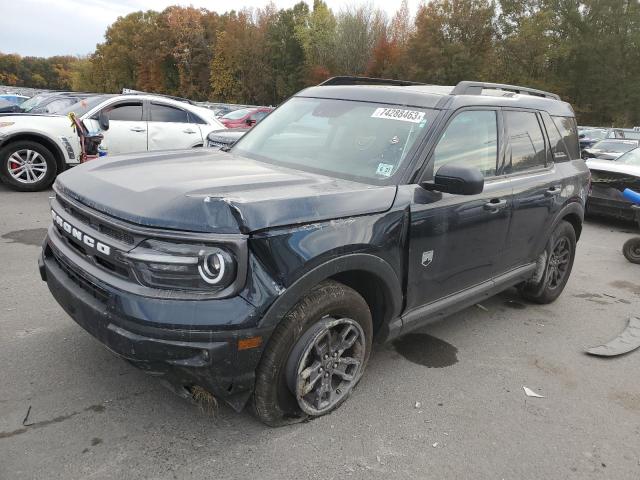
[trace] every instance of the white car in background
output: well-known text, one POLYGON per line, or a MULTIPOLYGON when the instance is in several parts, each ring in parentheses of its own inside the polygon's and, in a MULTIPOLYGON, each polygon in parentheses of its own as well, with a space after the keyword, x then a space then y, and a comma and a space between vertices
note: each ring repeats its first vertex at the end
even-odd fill
POLYGON ((101 146, 109 155, 138 152, 201 147, 206 143, 208 134, 212 131, 226 128, 214 116, 212 111, 186 101, 158 95, 144 94, 125 94, 121 95, 98 95, 84 99, 55 115, 6 114, 0 116, 0 178, 11 188, 22 191, 37 191, 48 187, 59 173, 70 167, 80 163, 81 150, 79 140, 66 113, 74 112, 90 132, 100 132, 104 137, 101 146), (108 130, 105 124, 108 118, 108 130))

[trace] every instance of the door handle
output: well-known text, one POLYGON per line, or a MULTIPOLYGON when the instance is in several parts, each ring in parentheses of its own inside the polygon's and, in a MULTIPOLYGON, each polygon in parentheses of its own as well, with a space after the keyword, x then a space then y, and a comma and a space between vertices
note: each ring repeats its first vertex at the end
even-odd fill
POLYGON ((546 190, 545 195, 545 196, 549 197, 559 195, 561 192, 562 188, 559 184, 558 186, 553 186, 546 190))
POLYGON ((184 133, 191 134, 195 134, 196 132, 195 130, 191 129, 187 129, 183 130, 184 133))
POLYGON ((507 206, 507 201, 504 199, 495 198, 485 203, 484 208, 486 210, 490 211, 491 213, 495 213, 504 208, 507 206))
POLYGON ((147 130, 141 127, 131 127, 130 130, 134 132, 144 132, 147 130))

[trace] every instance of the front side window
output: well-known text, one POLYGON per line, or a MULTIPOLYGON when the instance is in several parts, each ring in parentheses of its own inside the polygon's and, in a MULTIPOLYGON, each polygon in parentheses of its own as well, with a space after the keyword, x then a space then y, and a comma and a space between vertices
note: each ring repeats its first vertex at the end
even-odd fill
POLYGON ((434 119, 436 111, 424 108, 381 104, 366 102, 316 98, 294 97, 272 112, 237 143, 231 151, 262 161, 347 179, 377 184, 392 184, 391 177, 402 170, 416 141, 424 135, 434 119))
POLYGON ((150 106, 150 121, 159 122, 184 123, 189 123, 189 118, 187 112, 178 108, 166 105, 151 103, 150 106))
POLYGON ((444 164, 458 164, 477 168, 486 178, 496 175, 497 155, 497 119, 495 111, 470 110, 458 114, 447 126, 434 151, 434 174, 444 164))
POLYGON ((110 121, 142 121, 142 102, 128 102, 126 103, 122 103, 112 106, 110 106, 105 109, 110 121))
POLYGON ((511 148, 511 162, 508 166, 508 171, 513 173, 536 168, 544 167, 546 164, 546 153, 544 139, 541 128, 535 113, 522 111, 505 111, 504 114, 505 123, 507 127, 511 148))

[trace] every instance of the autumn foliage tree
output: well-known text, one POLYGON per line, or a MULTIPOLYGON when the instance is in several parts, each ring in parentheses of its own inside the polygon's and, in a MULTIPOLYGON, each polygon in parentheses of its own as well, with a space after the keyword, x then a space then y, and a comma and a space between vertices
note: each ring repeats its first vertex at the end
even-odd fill
POLYGON ((277 104, 301 89, 335 75, 367 75, 449 85, 465 79, 521 84, 556 92, 572 103, 581 122, 592 124, 640 125, 640 90, 636 86, 640 71, 640 3, 636 0, 432 0, 422 3, 413 14, 405 0, 392 16, 368 3, 356 3, 334 11, 322 0, 305 1, 279 11, 272 3, 260 9, 237 9, 222 14, 192 7, 171 6, 163 11, 140 11, 118 18, 106 31, 104 40, 88 58, 62 56, 45 59, 0 53, 0 84, 115 93, 125 88, 184 96, 192 99, 257 104, 277 104))

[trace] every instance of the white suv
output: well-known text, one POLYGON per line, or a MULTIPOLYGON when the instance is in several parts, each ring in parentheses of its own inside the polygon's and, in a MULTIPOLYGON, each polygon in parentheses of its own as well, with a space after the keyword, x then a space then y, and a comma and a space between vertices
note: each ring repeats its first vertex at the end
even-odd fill
POLYGON ((211 131, 225 128, 214 116, 212 111, 187 102, 157 95, 126 94, 122 95, 98 95, 84 99, 62 111, 59 115, 8 114, 0 116, 0 177, 8 186, 21 191, 37 191, 48 187, 60 172, 79 163, 81 150, 78 137, 71 126, 70 120, 65 114, 72 111, 82 120, 89 131, 102 133, 104 137, 101 146, 110 154, 202 147, 211 131), (98 119, 102 113, 110 120, 108 130, 102 130, 98 119))

